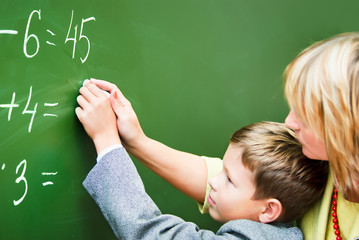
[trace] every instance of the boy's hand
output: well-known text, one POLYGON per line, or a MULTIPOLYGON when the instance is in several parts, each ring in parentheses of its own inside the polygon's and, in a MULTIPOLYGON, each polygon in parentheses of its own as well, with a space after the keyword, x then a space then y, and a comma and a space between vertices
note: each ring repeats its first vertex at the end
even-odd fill
POLYGON ((121 143, 120 139, 118 135, 116 123, 116 117, 112 109, 110 102, 108 98, 95 84, 91 83, 86 83, 85 86, 80 88, 80 95, 76 98, 79 105, 75 110, 78 118, 84 127, 87 133, 93 140, 98 154, 107 147, 112 145, 121 143))
POLYGON ((115 84, 110 83, 102 80, 91 79, 90 81, 94 84, 101 89, 111 92, 110 100, 113 110, 117 116, 117 126, 122 140, 124 144, 130 147, 135 147, 140 141, 146 137, 141 127, 137 117, 130 103, 124 96, 115 84))

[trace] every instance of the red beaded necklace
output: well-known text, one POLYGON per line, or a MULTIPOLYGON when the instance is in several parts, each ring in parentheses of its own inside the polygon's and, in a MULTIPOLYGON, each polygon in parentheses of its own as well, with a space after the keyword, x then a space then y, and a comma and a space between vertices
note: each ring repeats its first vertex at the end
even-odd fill
POLYGON ((334 224, 333 227, 335 231, 336 239, 337 240, 341 240, 339 226, 338 218, 337 213, 337 203, 338 195, 338 191, 334 186, 333 194, 333 198, 332 205, 333 205, 332 209, 333 213, 332 214, 333 220, 332 220, 334 224))

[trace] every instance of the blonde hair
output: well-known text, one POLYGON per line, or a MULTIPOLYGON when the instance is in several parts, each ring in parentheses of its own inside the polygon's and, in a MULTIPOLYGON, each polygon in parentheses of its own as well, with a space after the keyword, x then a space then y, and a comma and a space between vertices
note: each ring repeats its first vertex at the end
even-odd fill
POLYGON ((234 133, 231 139, 231 144, 242 150, 242 162, 244 166, 253 172, 253 181, 256 187, 253 199, 262 199, 273 198, 277 199, 281 202, 283 209, 282 213, 276 221, 281 222, 291 221, 299 218, 322 196, 326 182, 328 173, 328 165, 326 161, 316 161, 308 159, 302 152, 302 147, 295 137, 294 131, 288 128, 283 123, 267 122, 259 122, 244 127, 234 133))
POLYGON ((359 187, 358 183, 359 179, 359 33, 344 33, 329 39, 318 42, 309 47, 299 54, 287 67, 284 74, 285 83, 285 94, 290 106, 302 122, 309 127, 314 130, 319 137, 324 140, 329 161, 337 187, 344 195, 359 194, 359 187))

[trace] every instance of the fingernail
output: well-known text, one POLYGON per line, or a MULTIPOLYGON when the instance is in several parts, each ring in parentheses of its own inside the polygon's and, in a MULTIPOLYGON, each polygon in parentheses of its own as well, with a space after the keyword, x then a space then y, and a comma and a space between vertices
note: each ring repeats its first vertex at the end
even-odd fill
POLYGON ((85 79, 83 82, 82 86, 84 86, 90 82, 88 79, 85 79))
POLYGON ((115 91, 114 94, 114 98, 117 99, 118 99, 117 91, 115 91))

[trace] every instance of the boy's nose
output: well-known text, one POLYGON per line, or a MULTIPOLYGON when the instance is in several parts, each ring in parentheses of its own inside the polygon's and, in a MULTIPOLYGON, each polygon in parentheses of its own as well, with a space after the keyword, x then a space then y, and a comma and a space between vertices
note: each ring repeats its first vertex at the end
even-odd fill
POLYGON ((212 190, 216 191, 217 188, 216 179, 218 176, 219 175, 212 177, 211 177, 208 182, 212 190))

